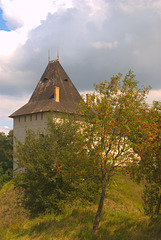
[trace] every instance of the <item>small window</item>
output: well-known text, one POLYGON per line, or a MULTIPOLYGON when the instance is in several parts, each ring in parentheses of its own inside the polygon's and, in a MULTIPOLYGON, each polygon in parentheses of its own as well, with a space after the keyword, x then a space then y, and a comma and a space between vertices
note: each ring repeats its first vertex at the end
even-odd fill
POLYGON ((24 122, 26 122, 26 116, 24 116, 24 122))
POLYGON ((32 115, 30 115, 30 121, 32 121, 32 115))
POLYGON ((41 121, 43 118, 43 113, 41 113, 41 121))
POLYGON ((37 120, 37 114, 35 114, 35 120, 37 120))
POLYGON ((64 79, 65 82, 68 82, 68 79, 64 79))
POLYGON ((52 94, 49 99, 55 99, 55 96, 56 95, 52 94))
POLYGON ((45 82, 49 79, 47 78, 45 78, 44 77, 43 82, 45 82))

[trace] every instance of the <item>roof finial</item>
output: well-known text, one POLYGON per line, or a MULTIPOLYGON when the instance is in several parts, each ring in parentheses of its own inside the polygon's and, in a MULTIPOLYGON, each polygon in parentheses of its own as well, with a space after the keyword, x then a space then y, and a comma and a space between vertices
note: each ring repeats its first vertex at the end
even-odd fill
POLYGON ((59 49, 57 47, 57 59, 59 62, 59 49))
POLYGON ((50 50, 48 50, 48 60, 50 63, 50 50))

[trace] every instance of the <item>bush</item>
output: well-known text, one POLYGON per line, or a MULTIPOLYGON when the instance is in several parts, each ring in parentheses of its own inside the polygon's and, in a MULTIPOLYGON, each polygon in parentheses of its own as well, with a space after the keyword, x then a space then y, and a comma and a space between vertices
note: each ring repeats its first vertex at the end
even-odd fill
POLYGON ((145 214, 147 215, 151 215, 152 217, 155 213, 155 210, 158 203, 160 194, 159 195, 160 190, 157 184, 153 183, 154 184, 146 184, 145 187, 143 194, 144 206, 145 214))
POLYGON ((30 210, 32 216, 48 212, 52 212, 59 213, 63 210, 64 206, 67 202, 73 202, 74 199, 78 197, 86 200, 87 201, 93 201, 98 191, 98 184, 96 185, 87 181, 84 175, 84 179, 80 173, 81 168, 83 168, 87 161, 82 160, 81 165, 78 157, 82 142, 75 141, 80 133, 76 122, 74 118, 70 116, 68 119, 69 120, 62 118, 60 122, 50 122, 48 128, 47 135, 42 135, 41 133, 37 134, 31 131, 27 131, 24 145, 18 141, 16 148, 16 157, 19 163, 19 167, 25 168, 25 172, 15 178, 15 185, 24 192, 23 205, 30 210), (73 164, 79 166, 78 174, 71 173, 73 168, 73 164))

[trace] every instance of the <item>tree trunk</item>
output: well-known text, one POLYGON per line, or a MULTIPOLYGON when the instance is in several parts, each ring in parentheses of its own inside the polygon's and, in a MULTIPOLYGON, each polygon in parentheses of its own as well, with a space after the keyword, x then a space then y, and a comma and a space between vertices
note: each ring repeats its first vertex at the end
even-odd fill
POLYGON ((95 233, 98 229, 100 218, 102 210, 105 197, 105 195, 107 183, 103 186, 102 187, 101 197, 100 199, 97 211, 94 222, 93 227, 93 233, 95 233))
POLYGON ((159 213, 161 202, 161 195, 160 195, 157 206, 156 205, 155 213, 153 214, 158 215, 159 213))

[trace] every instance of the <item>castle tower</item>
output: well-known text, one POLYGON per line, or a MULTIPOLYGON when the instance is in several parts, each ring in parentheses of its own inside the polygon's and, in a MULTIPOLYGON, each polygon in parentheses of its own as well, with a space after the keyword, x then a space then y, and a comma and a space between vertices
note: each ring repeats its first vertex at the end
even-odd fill
MULTIPOLYGON (((39 131, 43 133, 47 127, 48 117, 49 111, 53 113, 55 118, 59 118, 59 114, 64 112, 69 113, 76 113, 77 107, 82 99, 79 93, 68 76, 59 62, 59 60, 49 61, 49 62, 41 78, 30 99, 27 104, 26 104, 16 111, 11 115, 9 117, 13 118, 14 124, 13 130, 14 132, 14 137, 23 143, 25 139, 25 133, 27 129, 35 130, 35 132, 39 131)), ((16 170, 17 166, 16 162, 14 160, 13 169, 16 170)))

